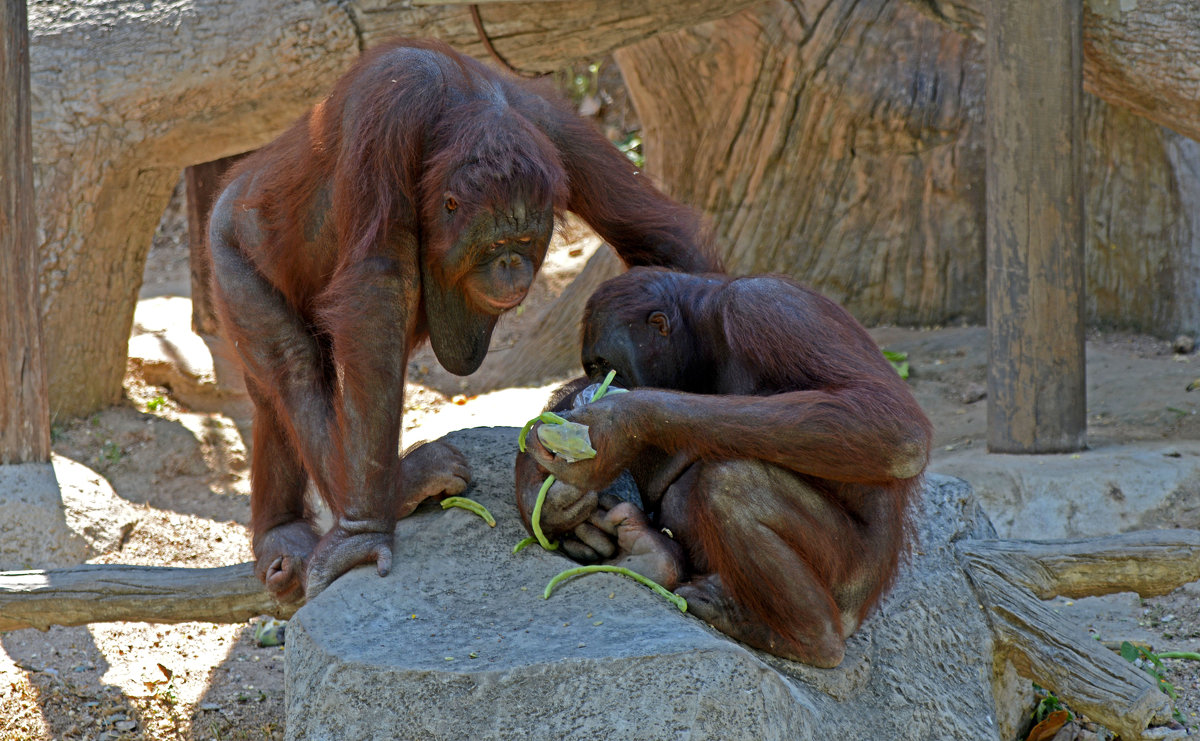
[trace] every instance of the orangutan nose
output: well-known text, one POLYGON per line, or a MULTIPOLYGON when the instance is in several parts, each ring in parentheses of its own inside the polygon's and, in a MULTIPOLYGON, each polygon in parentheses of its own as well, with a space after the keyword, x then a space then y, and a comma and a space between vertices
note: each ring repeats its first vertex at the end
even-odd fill
POLYGON ((504 268, 511 269, 516 269, 520 267, 523 259, 521 255, 511 252, 507 252, 498 258, 499 265, 504 268))

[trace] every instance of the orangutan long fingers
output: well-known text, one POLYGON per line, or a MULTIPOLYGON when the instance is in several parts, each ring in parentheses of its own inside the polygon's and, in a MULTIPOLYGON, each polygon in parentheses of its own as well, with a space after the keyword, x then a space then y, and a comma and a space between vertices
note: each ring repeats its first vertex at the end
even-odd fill
POLYGON ((574 538, 563 538, 559 542, 562 549, 569 557, 577 561, 585 563, 594 563, 602 560, 602 556, 589 546, 574 538))
POLYGON ((570 530, 579 524, 588 520, 596 511, 597 496, 594 492, 582 491, 566 483, 556 480, 548 490, 541 514, 541 525, 543 529, 556 533, 570 530))
POLYGON ((651 525, 645 513, 634 504, 627 502, 619 502, 605 513, 599 521, 595 523, 598 527, 611 535, 615 536, 622 527, 638 527, 647 528, 651 525))
POLYGON ((573 532, 576 538, 599 554, 601 558, 611 558, 617 553, 617 543, 612 536, 593 523, 601 519, 598 515, 594 515, 589 521, 576 526, 573 532))
POLYGON ((608 511, 627 501, 607 491, 598 492, 598 509, 604 511, 608 511))

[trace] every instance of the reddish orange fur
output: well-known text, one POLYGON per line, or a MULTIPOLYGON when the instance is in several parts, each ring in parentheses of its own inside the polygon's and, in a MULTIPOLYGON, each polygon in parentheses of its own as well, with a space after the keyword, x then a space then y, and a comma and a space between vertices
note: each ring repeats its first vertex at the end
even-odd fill
MULTIPOLYGON (((695 456, 694 475, 681 477, 685 506, 663 505, 663 523, 682 532, 693 576, 717 573, 728 596, 746 613, 745 621, 764 624, 797 649, 826 637, 808 621, 815 613, 829 620, 841 641, 843 609, 861 621, 889 587, 909 546, 911 504, 919 493, 933 428, 904 383, 868 334, 842 307, 782 276, 693 276, 639 267, 602 285, 590 300, 584 321, 584 363, 594 378, 611 366, 636 389, 613 400, 614 407, 587 417, 588 406, 573 418, 590 426, 598 461, 618 459, 645 448, 695 456), (763 485, 757 468, 708 468, 721 462, 751 459, 772 464, 775 477, 763 485), (645 324, 653 312, 664 312, 671 329, 665 338, 645 324)), ((591 480, 567 480, 581 489, 596 488, 612 474, 598 462, 591 480)))
POLYGON ((541 262, 553 217, 571 209, 595 228, 628 264, 668 265, 682 269, 709 270, 720 267, 695 214, 661 194, 591 126, 542 87, 496 71, 436 41, 399 39, 367 51, 338 82, 332 93, 273 142, 240 161, 227 176, 226 191, 214 209, 209 237, 213 252, 214 294, 227 332, 258 389, 256 423, 274 427, 262 438, 293 450, 274 465, 256 447, 252 504, 255 539, 290 519, 309 520, 293 484, 311 477, 336 515, 383 524, 402 480, 398 450, 406 360, 413 347, 432 337, 441 361, 469 373, 480 362, 497 312, 525 290, 541 262), (447 196, 462 202, 452 219, 447 196))

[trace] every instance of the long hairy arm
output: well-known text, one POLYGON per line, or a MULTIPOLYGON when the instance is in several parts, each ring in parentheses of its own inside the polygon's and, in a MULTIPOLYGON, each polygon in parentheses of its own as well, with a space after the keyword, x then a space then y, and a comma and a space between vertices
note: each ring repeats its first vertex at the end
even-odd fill
POLYGON ((661 266, 692 273, 719 272, 724 269, 712 245, 710 235, 696 212, 666 196, 588 121, 581 118, 561 102, 552 99, 553 93, 517 87, 513 92, 513 101, 553 142, 567 171, 570 185, 568 209, 583 218, 618 254, 628 266, 640 265, 661 266))

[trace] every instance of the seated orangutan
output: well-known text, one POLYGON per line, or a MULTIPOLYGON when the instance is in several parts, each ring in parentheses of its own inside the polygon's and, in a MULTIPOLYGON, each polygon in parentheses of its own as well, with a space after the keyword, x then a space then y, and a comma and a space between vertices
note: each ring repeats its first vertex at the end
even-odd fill
POLYGON ((535 425, 516 466, 517 503, 528 528, 539 489, 549 473, 558 479, 548 492, 540 514, 540 528, 577 561, 621 564, 654 580, 688 600, 688 610, 730 636, 773 654, 826 668, 842 661, 845 641, 890 585, 909 542, 909 506, 918 492, 931 441, 931 425, 902 380, 861 325, 837 304, 781 276, 688 275, 656 268, 636 268, 600 286, 584 313, 582 358, 586 376, 557 391, 549 406, 564 418, 587 426, 596 457, 572 462, 543 445, 535 425), (628 390, 593 401, 588 383, 604 377, 615 370, 614 384, 628 390), (636 484, 637 496, 621 498, 604 490, 627 470, 636 484))

